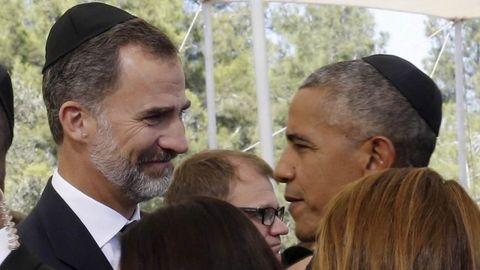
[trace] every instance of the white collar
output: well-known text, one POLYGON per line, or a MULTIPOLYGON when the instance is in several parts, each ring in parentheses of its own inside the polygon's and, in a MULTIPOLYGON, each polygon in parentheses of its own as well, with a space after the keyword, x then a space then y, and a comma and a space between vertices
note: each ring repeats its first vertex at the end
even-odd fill
POLYGON ((104 246, 109 241, 121 230, 123 226, 132 222, 140 219, 140 208, 137 204, 133 217, 129 220, 124 217, 119 213, 111 208, 99 202, 83 193, 68 182, 58 173, 58 169, 55 169, 52 178, 52 186, 60 196, 78 217, 82 222, 92 236, 95 241, 100 248, 104 246))

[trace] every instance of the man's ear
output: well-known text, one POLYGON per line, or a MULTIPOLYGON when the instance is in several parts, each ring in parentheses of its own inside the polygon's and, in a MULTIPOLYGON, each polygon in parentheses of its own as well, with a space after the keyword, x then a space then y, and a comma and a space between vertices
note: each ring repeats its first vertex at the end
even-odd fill
POLYGON ((383 136, 374 136, 364 143, 362 147, 368 154, 368 161, 366 162, 364 167, 365 173, 387 169, 393 167, 396 157, 396 153, 395 148, 391 140, 383 136))
POLYGON ((59 120, 62 124, 64 136, 68 137, 75 141, 81 142, 85 142, 89 136, 89 128, 91 125, 90 121, 92 121, 90 112, 84 107, 76 101, 67 101, 60 107, 59 114, 59 120))

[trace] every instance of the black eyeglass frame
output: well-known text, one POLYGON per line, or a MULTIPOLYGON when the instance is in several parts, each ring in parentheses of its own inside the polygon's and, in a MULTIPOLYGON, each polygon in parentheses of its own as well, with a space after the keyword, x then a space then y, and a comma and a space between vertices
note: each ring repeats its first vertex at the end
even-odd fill
POLYGON ((243 211, 245 213, 251 215, 259 215, 262 219, 262 224, 266 226, 272 226, 275 221, 275 217, 279 218, 282 222, 284 217, 285 211, 285 207, 283 206, 276 209, 272 207, 259 208, 239 207, 239 209, 243 211), (272 215, 271 216, 268 220, 266 215, 269 213, 269 210, 272 215))

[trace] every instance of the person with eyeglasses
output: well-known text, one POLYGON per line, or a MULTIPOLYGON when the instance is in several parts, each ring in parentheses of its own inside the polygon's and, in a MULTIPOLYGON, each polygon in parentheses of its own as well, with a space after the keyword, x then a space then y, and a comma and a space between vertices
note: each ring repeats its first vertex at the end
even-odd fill
POLYGON ((284 214, 285 210, 285 207, 280 207, 276 209, 272 207, 258 208, 243 207, 239 207, 240 211, 241 210, 253 218, 258 218, 256 219, 261 220, 261 223, 266 226, 272 226, 275 221, 276 217, 283 221, 284 214))
POLYGON ((207 196, 223 200, 237 207, 247 215, 261 234, 276 256, 280 260, 281 240, 280 236, 288 233, 288 227, 283 221, 285 208, 279 206, 271 181, 273 173, 272 168, 262 159, 252 154, 237 151, 216 149, 199 152, 189 157, 176 167, 171 185, 165 195, 165 204, 170 205, 193 196, 207 196))

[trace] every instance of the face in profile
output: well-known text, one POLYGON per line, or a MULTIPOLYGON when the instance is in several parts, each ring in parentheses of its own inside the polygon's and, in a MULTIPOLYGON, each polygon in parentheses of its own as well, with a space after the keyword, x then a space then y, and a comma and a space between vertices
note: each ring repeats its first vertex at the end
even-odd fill
MULTIPOLYGON (((256 171, 251 165, 240 162, 236 164, 237 168, 238 178, 233 181, 227 201, 236 207, 257 208, 266 208, 268 207, 278 209, 279 205, 274 192, 273 187, 269 179, 256 171)), ((269 223, 266 221, 262 223, 262 218, 260 215, 252 214, 247 214, 271 248, 275 255, 279 258, 279 254, 281 247, 281 241, 280 236, 288 233, 288 227, 283 221, 276 217, 271 225, 264 225, 263 223, 269 223)))
POLYGON ((108 180, 120 187, 125 194, 137 202, 156 196, 162 195, 168 187, 173 167, 171 161, 176 155, 188 151, 182 115, 190 104, 185 95, 185 85, 183 72, 180 61, 176 58, 163 59, 145 52, 140 46, 129 45, 120 49, 121 72, 119 81, 116 85, 117 89, 103 100, 102 105, 103 112, 97 117, 97 136, 91 147, 91 155, 92 161, 98 170, 103 173, 108 180))
POLYGON ((310 242, 315 240, 315 232, 323 213, 323 209, 330 199, 340 191, 346 184, 359 178, 363 173, 362 169, 361 148, 359 144, 349 138, 341 130, 327 123, 329 112, 324 110, 322 104, 325 100, 324 91, 320 89, 305 88, 298 91, 293 100, 289 110, 287 127, 286 129, 287 145, 282 154, 275 169, 275 175, 278 181, 286 183, 285 194, 285 199, 290 202, 289 210, 295 221, 295 234, 301 241, 310 242))

